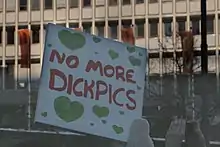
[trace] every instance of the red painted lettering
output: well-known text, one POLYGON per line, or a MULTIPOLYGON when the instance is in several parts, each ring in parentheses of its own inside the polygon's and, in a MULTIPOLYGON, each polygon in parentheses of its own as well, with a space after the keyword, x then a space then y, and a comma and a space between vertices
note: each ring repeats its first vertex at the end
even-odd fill
POLYGON ((117 96, 120 92, 124 92, 126 90, 124 88, 120 88, 116 90, 113 94, 113 100, 115 104, 121 107, 123 107, 123 104, 121 104, 118 102, 117 102, 116 98, 117 100, 117 96))
POLYGON ((84 97, 87 97, 88 93, 89 92, 91 96, 90 97, 92 100, 94 98, 94 94, 93 90, 95 83, 92 79, 91 84, 90 83, 89 85, 87 80, 85 80, 84 87, 84 97))
POLYGON ((67 57, 66 61, 66 65, 70 68, 77 68, 79 64, 79 58, 76 56, 71 55, 67 57))
POLYGON ((100 95, 105 95, 107 93, 108 89, 106 88, 108 88, 107 84, 103 81, 97 81, 96 84, 96 96, 95 100, 99 100, 100 95))
POLYGON ((129 90, 126 92, 126 96, 128 99, 133 105, 133 106, 128 105, 130 104, 126 104, 126 107, 130 110, 134 110, 136 107, 136 101, 134 100, 135 99, 130 96, 132 93, 134 96, 135 92, 134 90, 129 90))
POLYGON ((67 81, 66 77, 64 73, 56 69, 50 69, 50 74, 49 87, 51 90, 60 91, 61 91, 65 90, 67 85, 67 81), (60 85, 59 87, 55 87, 55 79, 56 77, 61 79, 63 80, 63 84, 62 86, 60 85))
POLYGON ((120 80, 125 81, 124 74, 124 68, 121 66, 116 66, 116 78, 117 80, 122 79, 120 80))
POLYGON ((102 63, 99 61, 95 62, 91 60, 90 60, 87 65, 86 68, 86 72, 90 72, 90 71, 92 68, 94 72, 95 71, 99 68, 99 73, 102 77, 103 75, 103 70, 102 63))
POLYGON ((72 93, 72 89, 73 77, 72 75, 68 75, 68 79, 67 88, 67 93, 70 95, 72 93))
POLYGON ((109 78, 114 76, 115 70, 114 72, 114 67, 110 65, 106 65, 104 68, 104 73, 106 77, 110 77, 109 78))
POLYGON ((126 81, 129 83, 134 83, 135 84, 137 82, 132 79, 134 74, 134 70, 130 69, 128 71, 127 69, 126 76, 126 81))
POLYGON ((77 91, 76 88, 79 84, 83 82, 83 78, 80 78, 76 79, 73 85, 73 92, 76 96, 80 97, 83 96, 83 92, 81 91, 77 91))
POLYGON ((64 62, 65 58, 65 54, 63 52, 62 57, 59 53, 59 52, 53 49, 51 52, 49 61, 52 62, 54 62, 55 56, 59 64, 62 64, 64 62))

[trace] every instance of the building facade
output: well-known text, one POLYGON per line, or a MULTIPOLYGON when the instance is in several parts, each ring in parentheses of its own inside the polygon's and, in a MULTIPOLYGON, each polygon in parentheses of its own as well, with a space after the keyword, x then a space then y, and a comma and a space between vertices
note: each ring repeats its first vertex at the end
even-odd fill
MULTIPOLYGON (((200 51, 200 35, 201 31, 200 6, 200 0, 117 0, 20 0, 16 1, 12 0, 0 0, 0 29, 1 33, 0 38, 0 56, 2 56, 2 66, 6 66, 6 60, 15 58, 18 59, 17 55, 19 51, 17 30, 24 28, 28 28, 32 30, 32 58, 40 58, 43 51, 44 43, 45 27, 47 23, 53 23, 72 28, 79 27, 83 28, 86 32, 114 39, 121 40, 121 27, 133 24, 136 38, 136 45, 147 48, 150 54, 156 53, 157 59, 149 59, 149 73, 165 73, 171 71, 162 66, 169 65, 169 68, 175 68, 175 66, 167 64, 169 63, 163 64, 163 56, 164 52, 169 52, 180 51, 180 45, 179 38, 174 35, 180 31, 188 30, 192 29, 195 36, 195 49, 200 51)), ((219 72, 219 44, 220 22, 219 16, 220 12, 220 4, 219 0, 207 0, 207 10, 208 14, 207 21, 208 44, 210 53, 213 57, 209 57, 210 63, 209 70, 213 72, 219 72)), ((15 60, 15 65, 19 64, 15 60)), ((175 57, 175 55, 170 56, 175 57)))

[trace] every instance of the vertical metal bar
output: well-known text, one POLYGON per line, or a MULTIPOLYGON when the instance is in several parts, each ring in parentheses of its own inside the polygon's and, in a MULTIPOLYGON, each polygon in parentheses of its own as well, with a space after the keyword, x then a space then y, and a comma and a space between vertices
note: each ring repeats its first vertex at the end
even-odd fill
MULTIPOLYGON (((159 65, 160 81, 160 93, 163 94, 163 50, 162 46, 159 46, 159 65)), ((163 28, 162 13, 162 0, 159 0, 159 39, 162 43, 163 41, 163 28)))
POLYGON ((207 13, 206 6, 207 8, 206 0, 201 0, 201 64, 202 72, 203 74, 207 74, 208 72, 208 57, 207 52, 208 54, 207 38, 207 13))
POLYGON ((18 52, 19 54, 18 49, 19 49, 18 42, 18 29, 19 15, 18 5, 19 5, 17 0, 15 2, 16 5, 15 10, 15 16, 16 14, 15 21, 15 68, 14 66, 15 72, 14 70, 15 74, 15 88, 17 91, 18 81, 18 71, 19 67, 18 62, 18 52))
POLYGON ((123 40, 121 40, 121 36, 122 22, 122 18, 121 20, 122 14, 122 0, 118 0, 118 18, 119 16, 118 21, 118 28, 117 26, 118 30, 118 40, 121 41, 123 40))
POLYGON ((66 27, 69 28, 69 15, 70 9, 69 4, 69 0, 66 0, 66 27))
POLYGON ((82 12, 83 4, 82 0, 78 0, 78 2, 79 6, 78 4, 79 10, 79 28, 82 28, 83 31, 84 29, 82 25, 82 12))
POLYGON ((149 4, 148 0, 145 0, 145 46, 147 50, 148 57, 147 62, 147 66, 146 70, 147 68, 146 75, 147 73, 146 78, 146 84, 147 88, 146 86, 147 92, 147 97, 150 97, 150 93, 148 91, 150 88, 149 76, 150 70, 149 72, 150 67, 148 66, 150 66, 149 51, 149 45, 150 47, 149 40, 149 21, 148 16, 149 8, 149 4))
POLYGON ((95 13, 96 9, 95 11, 96 7, 96 3, 95 0, 92 0, 92 5, 91 3, 92 7, 92 31, 91 29, 92 33, 91 31, 92 34, 96 34, 96 30, 95 21, 95 13))
POLYGON ((5 90, 5 75, 6 59, 6 0, 3 0, 3 14, 2 21, 3 25, 2 23, 3 26, 2 37, 3 35, 2 39, 3 37, 2 42, 2 90, 5 90))
POLYGON ((108 0, 105 0, 105 36, 107 39, 109 35, 109 31, 108 20, 108 14, 109 10, 108 5, 109 5, 108 0))
POLYGON ((187 7, 186 5, 187 11, 187 24, 186 29, 189 30, 190 30, 190 0, 187 0, 186 3, 187 7))
POLYGON ((219 28, 218 28, 219 26, 218 21, 219 23, 218 12, 218 4, 219 0, 215 0, 215 40, 216 56, 216 84, 217 92, 218 94, 220 90, 219 75, 219 71, 220 73, 219 68, 219 28))
POLYGON ((176 58, 177 58, 176 56, 177 42, 178 44, 176 36, 177 31, 176 24, 177 26, 176 19, 176 0, 171 1, 174 3, 172 3, 173 9, 173 50, 174 48, 173 53, 173 58, 174 62, 173 60, 174 67, 173 65, 174 71, 174 76, 173 74, 174 82, 174 93, 176 96, 177 92, 177 77, 176 73, 177 67, 176 58))
POLYGON ((57 10, 56 12, 57 8, 57 3, 56 5, 57 1, 58 0, 53 0, 53 23, 56 24, 57 18, 57 10))
MULTIPOLYGON (((32 116, 31 111, 31 65, 30 68, 27 69, 28 81, 28 130, 31 130, 31 114, 32 116)), ((32 38, 31 23, 31 0, 27 0, 27 4, 28 16, 28 29, 30 33, 30 56, 31 56, 32 49, 32 38)), ((29 62, 31 62, 31 57, 30 58, 29 62)))
POLYGON ((137 29, 135 21, 135 1, 133 0, 131 1, 132 13, 132 19, 133 31, 135 39, 135 44, 136 42, 136 29, 137 29))
POLYGON ((44 23, 43 25, 44 21, 44 1, 42 0, 40 0, 40 51, 41 49, 40 54, 40 64, 42 69, 43 59, 44 45, 44 23))

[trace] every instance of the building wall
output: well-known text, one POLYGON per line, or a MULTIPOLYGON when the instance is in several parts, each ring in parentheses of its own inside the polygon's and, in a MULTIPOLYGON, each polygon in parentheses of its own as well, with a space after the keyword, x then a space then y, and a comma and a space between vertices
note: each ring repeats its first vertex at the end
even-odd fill
MULTIPOLYGON (((22 28, 30 28, 32 31, 32 46, 31 50, 32 54, 32 58, 39 58, 42 56, 44 43, 45 29, 45 25, 50 22, 72 28, 77 27, 82 27, 86 31, 97 35, 119 40, 121 40, 121 33, 120 31, 123 26, 134 24, 134 28, 136 40, 136 45, 148 48, 149 53, 160 52, 160 55, 158 59, 150 59, 150 73, 167 73, 167 67, 162 67, 168 65, 170 69, 174 67, 170 59, 166 64, 161 64, 163 51, 164 51, 160 43, 167 49, 166 51, 172 52, 180 49, 179 38, 172 34, 179 31, 188 30, 192 27, 192 29, 195 34, 195 46, 197 50, 200 50, 200 34, 201 30, 200 26, 201 22, 200 15, 200 0, 77 0, 18 0, 17 2, 13 0, 0 0, 0 29, 1 33, 0 42, 0 57, 2 56, 3 61, 14 58, 17 59, 16 53, 20 54, 19 43, 16 31, 22 28), (167 63, 171 62, 171 66, 167 63)), ((210 60, 210 70, 219 73, 219 49, 220 21, 219 16, 220 4, 219 0, 207 0, 207 7, 208 15, 207 22, 208 42, 209 50, 213 50, 217 53, 210 60)), ((1 62, 4 67, 6 62, 1 62)), ((17 62, 15 62, 15 67, 18 67, 17 62)))

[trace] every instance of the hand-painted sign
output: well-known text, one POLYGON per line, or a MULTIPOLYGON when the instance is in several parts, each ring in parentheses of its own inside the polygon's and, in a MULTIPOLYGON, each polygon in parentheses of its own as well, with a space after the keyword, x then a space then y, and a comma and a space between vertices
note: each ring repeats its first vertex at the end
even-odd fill
POLYGON ((128 45, 108 39, 102 38, 78 31, 51 24, 49 24, 47 28, 42 70, 38 98, 35 121, 68 129, 123 141, 127 141, 130 128, 132 121, 142 116, 142 111, 144 87, 144 80, 146 69, 146 49, 128 45))

